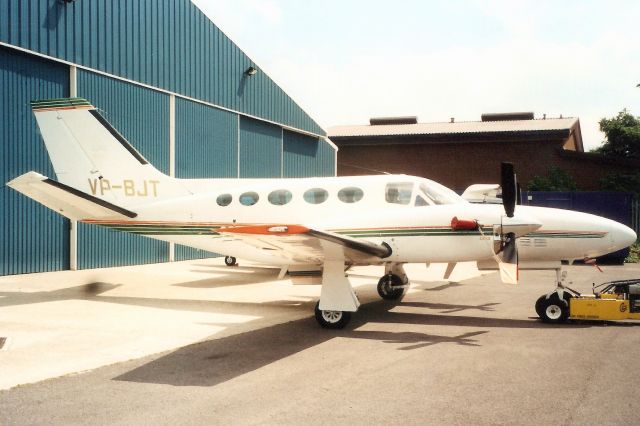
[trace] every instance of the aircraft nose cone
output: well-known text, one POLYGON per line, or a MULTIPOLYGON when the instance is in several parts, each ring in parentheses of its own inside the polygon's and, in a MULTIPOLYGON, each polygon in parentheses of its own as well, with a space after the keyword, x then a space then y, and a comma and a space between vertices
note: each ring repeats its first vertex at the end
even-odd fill
POLYGON ((637 236, 635 232, 630 228, 624 225, 614 221, 611 225, 610 235, 612 244, 615 246, 616 250, 622 249, 627 247, 631 245, 636 242, 637 236))

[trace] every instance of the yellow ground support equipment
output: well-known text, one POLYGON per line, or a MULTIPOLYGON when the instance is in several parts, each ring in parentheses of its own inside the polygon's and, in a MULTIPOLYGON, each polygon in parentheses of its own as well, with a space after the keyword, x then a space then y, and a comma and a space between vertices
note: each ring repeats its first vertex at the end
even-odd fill
POLYGON ((640 279, 613 281, 594 286, 593 295, 583 295, 565 287, 560 291, 555 291, 547 295, 541 296, 536 303, 536 311, 543 321, 553 323, 559 323, 570 319, 603 320, 640 320, 640 279))

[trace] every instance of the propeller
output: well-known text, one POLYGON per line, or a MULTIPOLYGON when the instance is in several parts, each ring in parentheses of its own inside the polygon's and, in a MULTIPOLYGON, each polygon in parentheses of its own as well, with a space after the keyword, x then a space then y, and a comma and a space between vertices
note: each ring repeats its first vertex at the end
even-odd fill
POLYGON ((501 182, 503 206, 507 217, 513 217, 516 203, 517 189, 515 173, 513 163, 503 162, 501 164, 501 182))
MULTIPOLYGON (((502 281, 506 283, 517 284, 518 276, 518 255, 516 243, 516 236, 514 232, 501 233, 500 263, 499 261, 501 277, 502 281)), ((507 218, 512 218, 514 215, 518 189, 513 164, 506 162, 501 162, 501 177, 502 199, 505 212, 507 218)), ((500 220, 503 222, 504 217, 500 220)))

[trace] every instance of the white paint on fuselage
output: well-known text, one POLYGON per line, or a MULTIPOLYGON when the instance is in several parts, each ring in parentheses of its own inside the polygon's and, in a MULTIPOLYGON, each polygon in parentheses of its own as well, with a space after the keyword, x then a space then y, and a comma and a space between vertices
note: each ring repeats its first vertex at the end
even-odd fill
MULTIPOLYGON (((218 189, 178 198, 169 199, 139 207, 137 221, 159 221, 209 223, 229 225, 260 224, 299 224, 315 229, 336 232, 357 229, 373 229, 450 227, 451 219, 455 216, 461 219, 474 219, 484 226, 498 226, 505 214, 502 205, 472 204, 457 196, 453 204, 414 206, 417 196, 424 196, 419 189, 419 184, 434 186, 440 190, 444 187, 426 179, 403 175, 373 176, 289 179, 205 180, 191 181, 191 188, 203 189, 215 185, 218 189), (414 183, 413 193, 408 204, 394 204, 385 201, 385 188, 387 183, 414 183), (345 187, 357 187, 363 190, 363 198, 356 203, 346 203, 339 200, 336 194, 345 187), (312 188, 326 189, 329 195, 325 203, 311 204, 303 199, 304 192, 312 188), (292 200, 286 205, 273 205, 268 202, 268 194, 281 188, 292 192, 292 200), (259 194, 259 202, 250 206, 241 205, 238 200, 241 194, 250 190, 259 194), (219 206, 216 202, 218 195, 230 193, 234 201, 228 206, 219 206)), ((533 238, 523 237, 524 244, 519 244, 519 256, 522 261, 570 260, 599 256, 626 246, 630 238, 629 229, 613 221, 593 215, 566 210, 527 206, 516 206, 516 217, 529 217, 542 224, 533 238)), ((458 262, 491 258, 493 242, 490 235, 449 235, 393 236, 369 236, 364 239, 380 244, 384 241, 394 249, 392 255, 383 261, 404 262, 458 262)), ((150 237, 269 264, 284 265, 292 261, 256 248, 230 236, 192 235, 167 235, 150 237)))

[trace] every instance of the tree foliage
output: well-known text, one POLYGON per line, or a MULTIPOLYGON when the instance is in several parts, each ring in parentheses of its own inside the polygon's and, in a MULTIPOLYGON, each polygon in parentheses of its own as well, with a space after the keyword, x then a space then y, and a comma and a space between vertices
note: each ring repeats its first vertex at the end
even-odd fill
POLYGON ((548 172, 547 176, 535 176, 528 182, 528 191, 574 191, 578 189, 573 178, 565 171, 556 167, 551 167, 548 172))
POLYGON ((600 190, 610 191, 629 192, 634 194, 635 198, 640 199, 640 172, 629 174, 619 173, 610 173, 599 181, 600 190))
POLYGON ((600 129, 605 135, 606 139, 601 146, 593 150, 609 157, 633 159, 640 159, 640 118, 632 115, 625 108, 613 118, 604 118, 599 121, 600 129))

